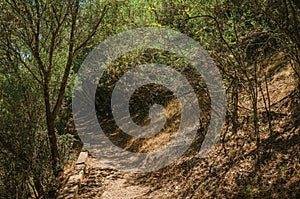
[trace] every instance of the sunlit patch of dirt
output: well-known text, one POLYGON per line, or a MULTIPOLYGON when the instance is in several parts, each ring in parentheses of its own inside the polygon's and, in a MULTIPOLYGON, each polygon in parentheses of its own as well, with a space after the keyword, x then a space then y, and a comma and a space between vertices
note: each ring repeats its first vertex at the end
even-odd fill
POLYGON ((142 140, 142 142, 138 139, 134 137, 133 136, 129 142, 128 142, 126 147, 127 149, 132 147, 133 146, 137 146, 137 148, 135 148, 136 151, 144 153, 152 151, 154 151, 165 145, 175 136, 179 126, 180 122, 180 116, 181 116, 180 112, 181 108, 180 105, 177 100, 172 100, 172 101, 168 103, 167 107, 165 109, 166 117, 170 119, 169 123, 165 125, 165 128, 164 128, 154 136, 148 139, 146 139, 142 140), (135 144, 135 142, 140 142, 139 144, 135 144))
MULTIPOLYGON (((299 123, 300 107, 300 93, 297 89, 296 80, 293 70, 282 53, 272 57, 264 63, 267 67, 261 69, 259 82, 267 81, 267 85, 262 83, 259 89, 258 98, 258 109, 260 137, 260 142, 258 147, 254 133, 252 105, 248 94, 242 91, 239 106, 239 127, 236 134, 232 133, 230 124, 224 127, 218 143, 206 158, 200 158, 194 153, 189 153, 166 167, 157 171, 141 174, 130 174, 123 172, 109 170, 94 163, 89 163, 90 173, 80 191, 80 198, 101 198, 104 193, 109 196, 122 193, 125 198, 173 198, 300 198, 300 127, 299 123), (267 119, 265 104, 269 93, 270 106, 269 113, 271 117, 267 119)), ((135 138, 120 139, 122 147, 139 152, 146 152, 158 148, 169 141, 180 121, 178 107, 175 101, 170 101, 166 109, 169 117, 174 117, 174 123, 153 138, 141 141, 135 138)), ((120 134, 115 128, 112 134, 120 134)))

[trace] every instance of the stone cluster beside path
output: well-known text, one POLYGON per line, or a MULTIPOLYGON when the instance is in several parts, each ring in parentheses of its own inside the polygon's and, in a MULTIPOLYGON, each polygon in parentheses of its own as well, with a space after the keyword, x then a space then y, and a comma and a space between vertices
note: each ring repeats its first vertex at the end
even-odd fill
POLYGON ((86 169, 88 156, 88 152, 81 152, 75 164, 74 170, 73 171, 67 182, 62 191, 59 195, 58 199, 70 199, 77 198, 79 188, 86 174, 86 169))

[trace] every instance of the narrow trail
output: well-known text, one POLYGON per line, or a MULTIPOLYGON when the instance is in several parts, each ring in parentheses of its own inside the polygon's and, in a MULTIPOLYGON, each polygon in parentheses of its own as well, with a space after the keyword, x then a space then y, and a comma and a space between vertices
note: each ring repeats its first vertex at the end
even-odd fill
POLYGON ((100 199, 122 199, 145 198, 150 198, 145 195, 150 192, 150 187, 132 185, 128 182, 134 178, 135 178, 135 174, 114 170, 106 167, 94 158, 89 157, 87 163, 87 174, 80 187, 78 193, 78 198, 83 199, 99 198, 100 199))

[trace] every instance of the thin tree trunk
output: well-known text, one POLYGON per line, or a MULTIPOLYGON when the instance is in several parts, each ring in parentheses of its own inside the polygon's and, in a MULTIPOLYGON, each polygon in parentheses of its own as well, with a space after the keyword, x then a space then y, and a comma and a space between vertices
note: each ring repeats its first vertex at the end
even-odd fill
POLYGON ((48 88, 47 78, 45 78, 44 91, 44 96, 46 111, 46 121, 47 125, 48 137, 50 143, 51 155, 52 169, 56 178, 58 175, 58 170, 57 166, 58 166, 59 155, 57 145, 57 140, 55 132, 55 119, 51 111, 50 103, 49 86, 48 88))
POLYGON ((233 106, 232 123, 233 127, 232 125, 232 132, 235 136, 237 134, 238 128, 238 99, 239 101, 238 96, 238 85, 239 87, 238 79, 236 75, 236 73, 234 78, 233 82, 234 80, 232 87, 233 85, 233 91, 232 98, 233 106))
POLYGON ((34 184, 33 191, 36 198, 42 198, 40 197, 45 195, 43 188, 39 179, 35 176, 33 180, 34 184))
POLYGON ((52 168, 55 176, 57 177, 58 175, 58 164, 57 164, 59 159, 59 155, 57 145, 57 140, 55 132, 54 118, 53 120, 52 114, 51 114, 47 116, 46 115, 47 121, 48 137, 49 139, 51 151, 52 161, 52 168))

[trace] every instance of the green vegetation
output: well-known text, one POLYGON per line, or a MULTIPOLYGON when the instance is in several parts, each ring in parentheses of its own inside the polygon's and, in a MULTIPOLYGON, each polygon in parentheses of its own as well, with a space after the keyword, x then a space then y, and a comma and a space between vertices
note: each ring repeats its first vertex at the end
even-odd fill
MULTIPOLYGON (((1 11, 0 16, 0 198, 54 198, 61 187, 64 177, 63 168, 72 162, 81 148, 81 144, 73 125, 71 111, 73 82, 80 65, 89 52, 103 40, 123 31, 139 27, 152 26, 169 28, 182 32, 197 41, 208 51, 221 72, 227 92, 228 109, 225 127, 220 140, 220 146, 242 130, 255 145, 254 164, 257 172, 266 165, 264 151, 270 152, 270 156, 274 157, 273 151, 286 150, 271 144, 276 141, 275 135, 288 132, 294 150, 300 150, 293 143, 299 143, 300 107, 299 103, 300 81, 300 5, 298 0, 214 0, 210 1, 198 0, 148 0, 144 1, 132 0, 117 1, 93 0, 26 0, 3 0, 0 4, 1 11), (287 67, 291 68, 291 73, 283 78, 294 79, 280 99, 275 93, 273 81, 287 67), (283 120, 289 125, 281 127, 278 120, 283 120), (267 143, 263 140, 267 137, 274 137, 267 143)), ((205 96, 205 85, 198 74, 180 57, 153 49, 142 52, 133 52, 118 59, 106 72, 107 76, 99 84, 99 90, 106 93, 108 97, 97 98, 99 105, 108 102, 114 83, 130 68, 142 63, 161 63, 168 64, 180 71, 190 80, 199 97, 203 97, 205 103, 209 103, 205 96)), ((198 184, 181 191, 181 196, 195 197, 209 189, 209 196, 214 197, 213 189, 215 184, 203 188, 198 184), (183 191, 196 194, 185 194, 183 191)), ((240 197, 266 197, 267 195, 261 187, 246 183, 240 197)), ((298 172, 295 186, 291 186, 291 193, 281 193, 283 197, 299 197, 299 172, 298 172)), ((299 162, 294 167, 280 163, 275 171, 288 175, 289 168, 299 169, 299 162)), ((240 158, 240 154, 230 152, 231 148, 224 148, 233 164, 240 158)), ((201 111, 210 115, 207 104, 200 104, 201 111)), ((97 108, 105 113, 110 110, 104 105, 97 108)), ((205 131, 208 118, 203 118, 205 124, 200 128, 205 131)), ((146 90, 139 95, 144 96, 150 91, 146 90)), ((225 197, 232 197, 229 191, 225 197)), ((297 160, 299 153, 292 157, 297 160)), ((148 113, 142 113, 146 118, 148 113)))

